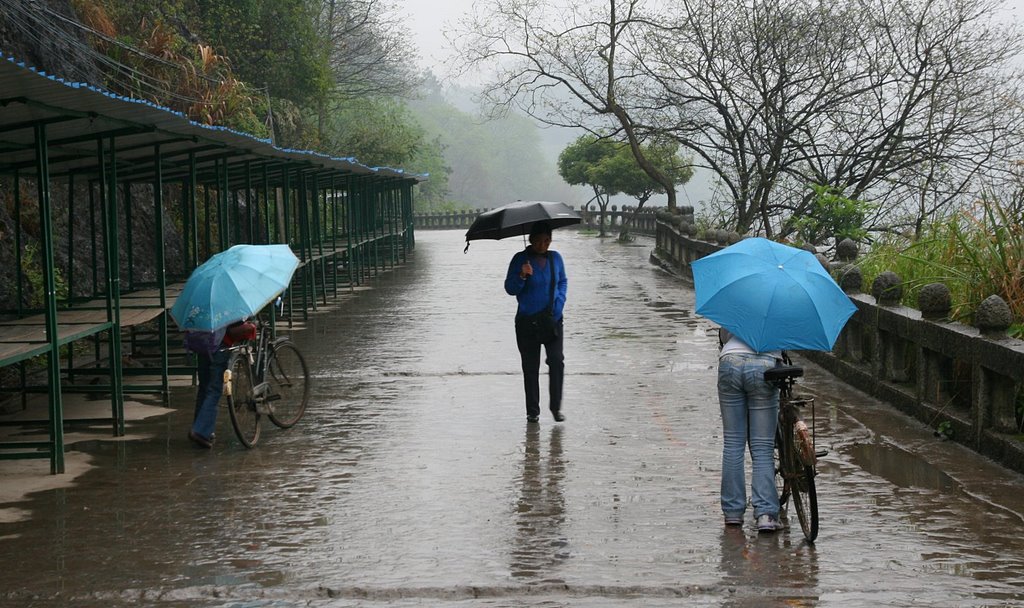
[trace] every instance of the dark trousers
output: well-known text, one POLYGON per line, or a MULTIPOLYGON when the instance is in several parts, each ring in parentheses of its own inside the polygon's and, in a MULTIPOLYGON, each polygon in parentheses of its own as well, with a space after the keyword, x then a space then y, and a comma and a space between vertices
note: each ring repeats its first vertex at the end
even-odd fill
POLYGON ((516 325, 516 334, 517 346, 521 356, 527 412, 527 416, 539 416, 540 408, 539 370, 541 346, 545 349, 549 375, 550 411, 557 412, 561 409, 562 392, 564 375, 563 334, 563 323, 561 319, 557 323, 553 335, 545 340, 538 338, 534 333, 518 323, 516 325))

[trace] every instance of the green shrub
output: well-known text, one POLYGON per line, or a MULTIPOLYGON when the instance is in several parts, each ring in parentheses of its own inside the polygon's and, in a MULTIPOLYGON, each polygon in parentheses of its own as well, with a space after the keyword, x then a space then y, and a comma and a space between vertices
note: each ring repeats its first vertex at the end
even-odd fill
POLYGON ((916 306, 919 289, 929 283, 943 283, 950 289, 953 303, 951 318, 966 322, 982 300, 994 294, 1003 298, 1009 305, 1015 320, 1009 334, 1016 337, 1024 337, 1024 227, 1020 218, 1011 216, 995 199, 984 198, 945 222, 937 222, 928 227, 918 241, 897 234, 877 241, 869 253, 858 262, 867 287, 881 271, 892 270, 904 281, 903 305, 916 306))

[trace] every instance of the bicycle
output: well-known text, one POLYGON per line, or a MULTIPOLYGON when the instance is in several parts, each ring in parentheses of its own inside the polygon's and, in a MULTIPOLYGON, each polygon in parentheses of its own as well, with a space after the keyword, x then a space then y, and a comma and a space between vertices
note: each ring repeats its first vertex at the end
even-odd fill
POLYGON ((257 323, 257 338, 228 348, 232 353, 225 375, 225 391, 227 407, 235 434, 245 447, 252 448, 260 438, 260 417, 266 415, 275 426, 284 429, 292 427, 302 418, 308 403, 310 384, 308 368, 303 355, 287 336, 274 338, 271 326, 261 320, 257 323))
POLYGON ((794 395, 792 390, 797 378, 803 376, 803 367, 789 365, 783 365, 764 371, 764 379, 780 390, 778 422, 775 443, 775 466, 777 487, 779 491, 781 512, 788 519, 788 504, 791 498, 804 535, 808 542, 814 543, 818 533, 819 519, 815 483, 817 458, 827 454, 826 450, 817 451, 814 442, 814 398, 794 395), (809 406, 812 410, 812 426, 808 427, 801 416, 800 409, 809 406))

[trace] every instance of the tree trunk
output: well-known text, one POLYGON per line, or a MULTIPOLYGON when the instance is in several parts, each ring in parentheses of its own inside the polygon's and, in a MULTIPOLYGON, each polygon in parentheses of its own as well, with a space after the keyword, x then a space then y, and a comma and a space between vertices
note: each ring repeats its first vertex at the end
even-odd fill
POLYGON ((609 100, 609 108, 618 120, 626 135, 635 159, 642 170, 663 188, 667 196, 668 208, 674 212, 677 205, 674 181, 666 175, 647 159, 640 147, 633 125, 627 112, 613 100, 609 100))
POLYGON ((627 236, 628 232, 627 228, 632 224, 637 215, 642 209, 645 203, 649 200, 651 195, 647 195, 637 199, 638 204, 634 212, 627 217, 624 217, 619 232, 619 239, 622 240, 627 236))

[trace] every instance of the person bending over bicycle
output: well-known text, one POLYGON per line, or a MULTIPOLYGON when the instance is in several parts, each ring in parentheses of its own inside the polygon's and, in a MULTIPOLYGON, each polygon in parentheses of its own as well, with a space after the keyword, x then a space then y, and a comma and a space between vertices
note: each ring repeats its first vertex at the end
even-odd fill
POLYGON ((257 325, 247 319, 232 324, 217 332, 187 332, 186 337, 186 349, 197 354, 197 368, 198 382, 193 423, 187 437, 198 447, 209 449, 213 446, 219 402, 223 391, 224 375, 231 354, 226 348, 245 340, 255 339, 257 332, 257 325))
POLYGON ((723 328, 719 331, 721 348, 717 384, 723 427, 723 445, 721 491, 721 506, 726 526, 742 525, 746 508, 745 453, 748 443, 752 461, 751 499, 758 532, 774 532, 782 528, 779 518, 780 505, 776 487, 773 455, 779 407, 779 390, 764 380, 764 370, 774 367, 783 356, 781 351, 758 353, 741 340, 723 328))

